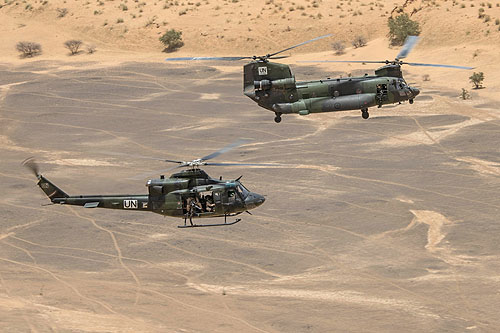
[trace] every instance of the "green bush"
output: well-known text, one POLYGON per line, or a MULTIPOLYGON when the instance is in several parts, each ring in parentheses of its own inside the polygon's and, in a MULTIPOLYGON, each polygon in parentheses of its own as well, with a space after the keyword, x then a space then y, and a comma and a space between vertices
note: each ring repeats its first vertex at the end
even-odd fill
POLYGON ((469 78, 470 82, 474 84, 474 88, 477 89, 482 88, 482 83, 484 79, 484 73, 482 72, 474 72, 469 78))
POLYGON ((403 45, 405 39, 409 36, 416 36, 420 34, 420 27, 418 22, 411 20, 408 14, 404 13, 394 18, 390 17, 388 21, 389 32, 388 36, 392 45, 403 45))
POLYGON ((471 97, 469 91, 464 88, 462 88, 462 93, 461 91, 460 97, 461 99, 466 100, 471 99, 471 97))
POLYGON ((170 29, 164 34, 159 38, 160 42, 165 46, 165 52, 171 52, 178 48, 182 47, 185 44, 182 40, 182 32, 174 29, 170 29))

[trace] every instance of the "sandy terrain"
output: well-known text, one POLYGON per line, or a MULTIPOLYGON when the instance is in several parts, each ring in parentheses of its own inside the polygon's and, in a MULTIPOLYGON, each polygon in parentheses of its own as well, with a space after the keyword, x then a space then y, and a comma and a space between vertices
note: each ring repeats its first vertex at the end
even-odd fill
POLYGON ((498 331, 499 281, 500 144, 498 27, 494 22, 500 11, 495 2, 483 8, 493 18, 487 23, 477 18, 479 1, 450 2, 408 1, 404 11, 422 8, 413 15, 423 24, 422 41, 411 55, 412 61, 470 65, 486 73, 485 89, 472 91, 472 100, 462 101, 457 98, 462 87, 470 89, 469 72, 405 67, 406 80, 423 91, 413 103, 373 110, 369 120, 362 120, 358 111, 306 116, 284 116, 282 124, 274 124, 272 112, 260 109, 241 93, 241 64, 165 64, 156 36, 165 29, 182 25, 186 44, 176 55, 265 53, 330 31, 348 42, 350 34, 363 33, 369 38, 368 46, 334 57, 328 41, 312 44, 283 62, 291 64, 298 81, 373 71, 374 67, 359 65, 305 65, 298 60, 393 58, 398 50, 387 46, 385 21, 394 7, 388 3, 309 1, 279 2, 207 1, 190 3, 113 1, 85 3, 66 1, 8 3, 0 9, 0 193, 0 332, 346 332, 498 331), (145 193, 145 182, 129 178, 165 165, 133 157, 139 155, 176 159, 200 157, 244 136, 252 142, 224 156, 226 161, 284 164, 278 168, 205 168, 214 177, 235 178, 243 174, 242 182, 251 190, 268 196, 266 202, 234 227, 184 230, 175 228, 182 221, 153 214, 50 205, 20 161, 37 155, 43 174, 70 194, 145 193), (14 43, 23 39, 38 41, 45 47, 42 55, 29 59, 18 59, 14 43), (78 38, 97 45, 97 53, 68 56, 62 44, 68 38, 78 38), (68 14, 58 19, 58 8, 68 8, 68 14), (202 40, 218 35, 217 44, 202 40), (156 23, 145 26, 154 15, 156 23))

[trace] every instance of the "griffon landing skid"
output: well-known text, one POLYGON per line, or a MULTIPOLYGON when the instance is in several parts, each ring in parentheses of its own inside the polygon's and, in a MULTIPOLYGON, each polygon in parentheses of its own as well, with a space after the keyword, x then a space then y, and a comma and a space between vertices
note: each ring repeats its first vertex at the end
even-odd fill
POLYGON ((234 225, 242 220, 239 218, 232 222, 228 223, 227 222, 227 216, 235 216, 239 214, 238 212, 238 214, 228 215, 224 215, 224 223, 212 224, 193 224, 192 219, 192 217, 185 217, 184 221, 184 225, 180 225, 176 227, 181 228, 186 228, 205 227, 226 226, 234 225), (188 218, 189 218, 190 225, 186 224, 188 218))

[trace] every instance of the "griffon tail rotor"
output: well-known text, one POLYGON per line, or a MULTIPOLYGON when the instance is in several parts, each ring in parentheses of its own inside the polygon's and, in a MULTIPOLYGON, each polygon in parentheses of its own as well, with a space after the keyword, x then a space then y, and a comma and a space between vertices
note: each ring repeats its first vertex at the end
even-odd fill
POLYGON ((39 167, 37 163, 36 162, 34 157, 29 157, 22 162, 22 165, 31 170, 32 173, 37 177, 41 176, 40 175, 39 171, 39 167))

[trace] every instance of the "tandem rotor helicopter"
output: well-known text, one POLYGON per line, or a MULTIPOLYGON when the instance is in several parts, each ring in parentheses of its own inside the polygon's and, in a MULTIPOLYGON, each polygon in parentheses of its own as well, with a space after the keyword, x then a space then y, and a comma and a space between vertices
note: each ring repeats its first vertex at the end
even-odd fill
POLYGON ((275 122, 280 123, 282 114, 292 114, 307 115, 312 113, 346 111, 351 110, 361 110, 363 120, 369 118, 368 108, 407 101, 412 104, 416 96, 420 93, 419 89, 407 85, 402 74, 401 65, 437 67, 464 69, 471 69, 473 67, 405 62, 401 60, 406 57, 418 41, 418 36, 409 36, 395 60, 375 61, 306 61, 310 62, 334 62, 381 63, 386 64, 375 71, 375 75, 367 75, 360 77, 337 78, 311 81, 297 82, 288 65, 270 62, 269 59, 281 59, 289 56, 276 56, 281 53, 306 44, 331 36, 329 34, 312 39, 265 56, 219 57, 185 57, 167 58, 166 61, 216 60, 231 61, 250 59, 250 63, 244 65, 243 81, 244 83, 243 92, 260 106, 275 113, 275 122))
POLYGON ((227 222, 227 217, 233 217, 245 212, 251 215, 249 211, 263 204, 265 200, 264 196, 250 191, 241 183, 241 176, 234 180, 212 179, 200 166, 273 166, 275 164, 206 162, 246 142, 240 140, 204 157, 190 161, 182 161, 158 159, 162 161, 179 164, 174 167, 160 171, 164 172, 178 168, 187 167, 183 171, 172 174, 168 179, 161 175, 159 179, 151 179, 146 182, 149 194, 131 195, 78 195, 70 196, 46 178, 39 172, 39 168, 33 157, 26 159, 22 164, 27 167, 34 173, 38 180, 37 184, 49 198, 52 204, 61 204, 82 206, 86 208, 103 208, 142 211, 148 211, 166 216, 184 218, 184 224, 177 227, 182 228, 220 226, 226 226, 238 223, 241 219, 237 219, 232 222, 227 222), (212 218, 214 217, 224 217, 224 223, 212 224, 194 224, 192 218, 212 218), (188 219, 191 224, 186 224, 188 219))

